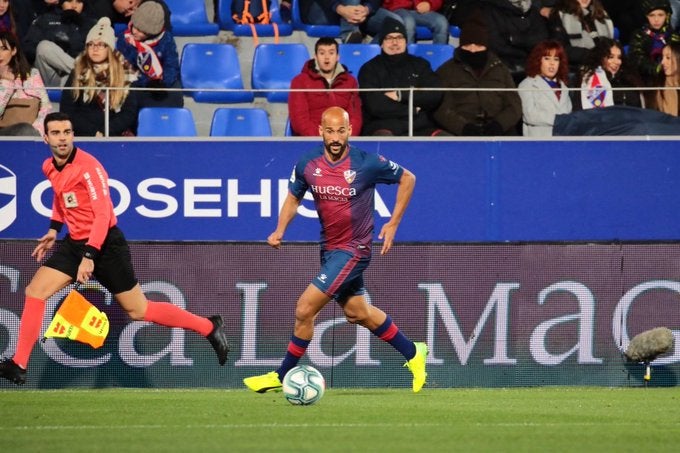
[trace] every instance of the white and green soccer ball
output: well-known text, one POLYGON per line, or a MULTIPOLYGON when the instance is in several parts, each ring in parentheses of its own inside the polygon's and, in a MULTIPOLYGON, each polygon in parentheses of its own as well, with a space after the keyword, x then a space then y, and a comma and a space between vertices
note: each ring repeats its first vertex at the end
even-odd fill
POLYGON ((295 367, 288 371, 283 380, 283 393, 286 399, 293 405, 310 405, 315 403, 321 399, 324 394, 325 388, 325 380, 322 374, 316 368, 306 365, 301 365, 295 367))

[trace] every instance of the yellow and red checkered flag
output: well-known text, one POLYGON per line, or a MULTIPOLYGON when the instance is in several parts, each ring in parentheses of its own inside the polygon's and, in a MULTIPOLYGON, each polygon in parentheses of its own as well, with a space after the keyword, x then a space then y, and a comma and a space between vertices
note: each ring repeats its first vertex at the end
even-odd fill
POLYGON ((91 345, 94 349, 102 346, 109 332, 109 322, 105 313, 99 310, 87 300, 87 299, 74 288, 67 296, 57 311, 45 334, 45 338, 65 338, 91 345))

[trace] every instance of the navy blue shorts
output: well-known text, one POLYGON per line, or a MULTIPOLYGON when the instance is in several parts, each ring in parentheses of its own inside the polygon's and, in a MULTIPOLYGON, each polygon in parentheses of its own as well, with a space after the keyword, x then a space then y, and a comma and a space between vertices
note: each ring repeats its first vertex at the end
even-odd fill
MULTIPOLYGON (((115 226, 110 229, 98 256, 94 261, 94 276, 98 282, 114 295, 130 290, 136 285, 137 281, 132 264, 130 251, 126 240, 121 230, 115 226)), ((59 245, 58 249, 45 261, 44 266, 52 268, 71 276, 75 282, 77 275, 77 271, 82 258, 86 240, 76 241, 67 236, 59 245)))
POLYGON ((370 263, 370 257, 360 257, 343 250, 321 251, 321 269, 311 283, 331 298, 342 304, 350 297, 356 295, 363 295, 365 291, 363 277, 363 273, 370 263))

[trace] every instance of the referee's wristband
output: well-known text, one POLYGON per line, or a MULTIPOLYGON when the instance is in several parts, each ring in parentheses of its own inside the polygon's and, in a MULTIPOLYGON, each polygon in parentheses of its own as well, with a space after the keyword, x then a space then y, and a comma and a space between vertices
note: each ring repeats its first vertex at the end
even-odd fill
POLYGON ((92 247, 93 246, 86 245, 83 251, 83 257, 86 258, 93 260, 98 256, 99 252, 96 248, 92 247))
POLYGON ((55 220, 51 220, 49 229, 53 229, 58 233, 60 232, 63 226, 63 223, 55 220))

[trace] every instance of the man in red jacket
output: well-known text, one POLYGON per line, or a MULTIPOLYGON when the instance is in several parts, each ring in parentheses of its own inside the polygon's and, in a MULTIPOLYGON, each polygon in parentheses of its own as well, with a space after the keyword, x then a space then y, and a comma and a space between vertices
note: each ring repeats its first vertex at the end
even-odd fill
POLYGON ((40 262, 54 245, 60 228, 66 223, 69 233, 57 249, 38 270, 25 290, 25 303, 20 325, 17 345, 14 357, 0 362, 0 376, 22 386, 25 382, 27 366, 30 354, 40 334, 47 299, 73 281, 85 283, 93 276, 113 295, 119 304, 133 320, 142 320, 169 327, 177 327, 192 330, 207 338, 217 354, 220 365, 224 365, 229 349, 221 316, 199 317, 171 303, 148 301, 136 279, 127 242, 118 226, 110 195, 107 172, 95 157, 74 145, 73 127, 68 114, 57 112, 47 115, 44 121, 44 139, 51 149, 52 157, 45 160, 42 169, 52 186, 54 194, 50 227, 33 251, 32 256, 40 262))
POLYGON ((361 102, 358 91, 358 83, 355 77, 349 73, 347 68, 339 62, 338 43, 334 38, 322 37, 315 43, 315 56, 306 63, 301 72, 291 82, 291 89, 307 89, 316 91, 291 91, 288 100, 290 122, 293 133, 300 136, 318 136, 322 113, 328 108, 334 106, 341 107, 349 113, 350 121, 353 135, 360 135, 362 124, 361 102))

